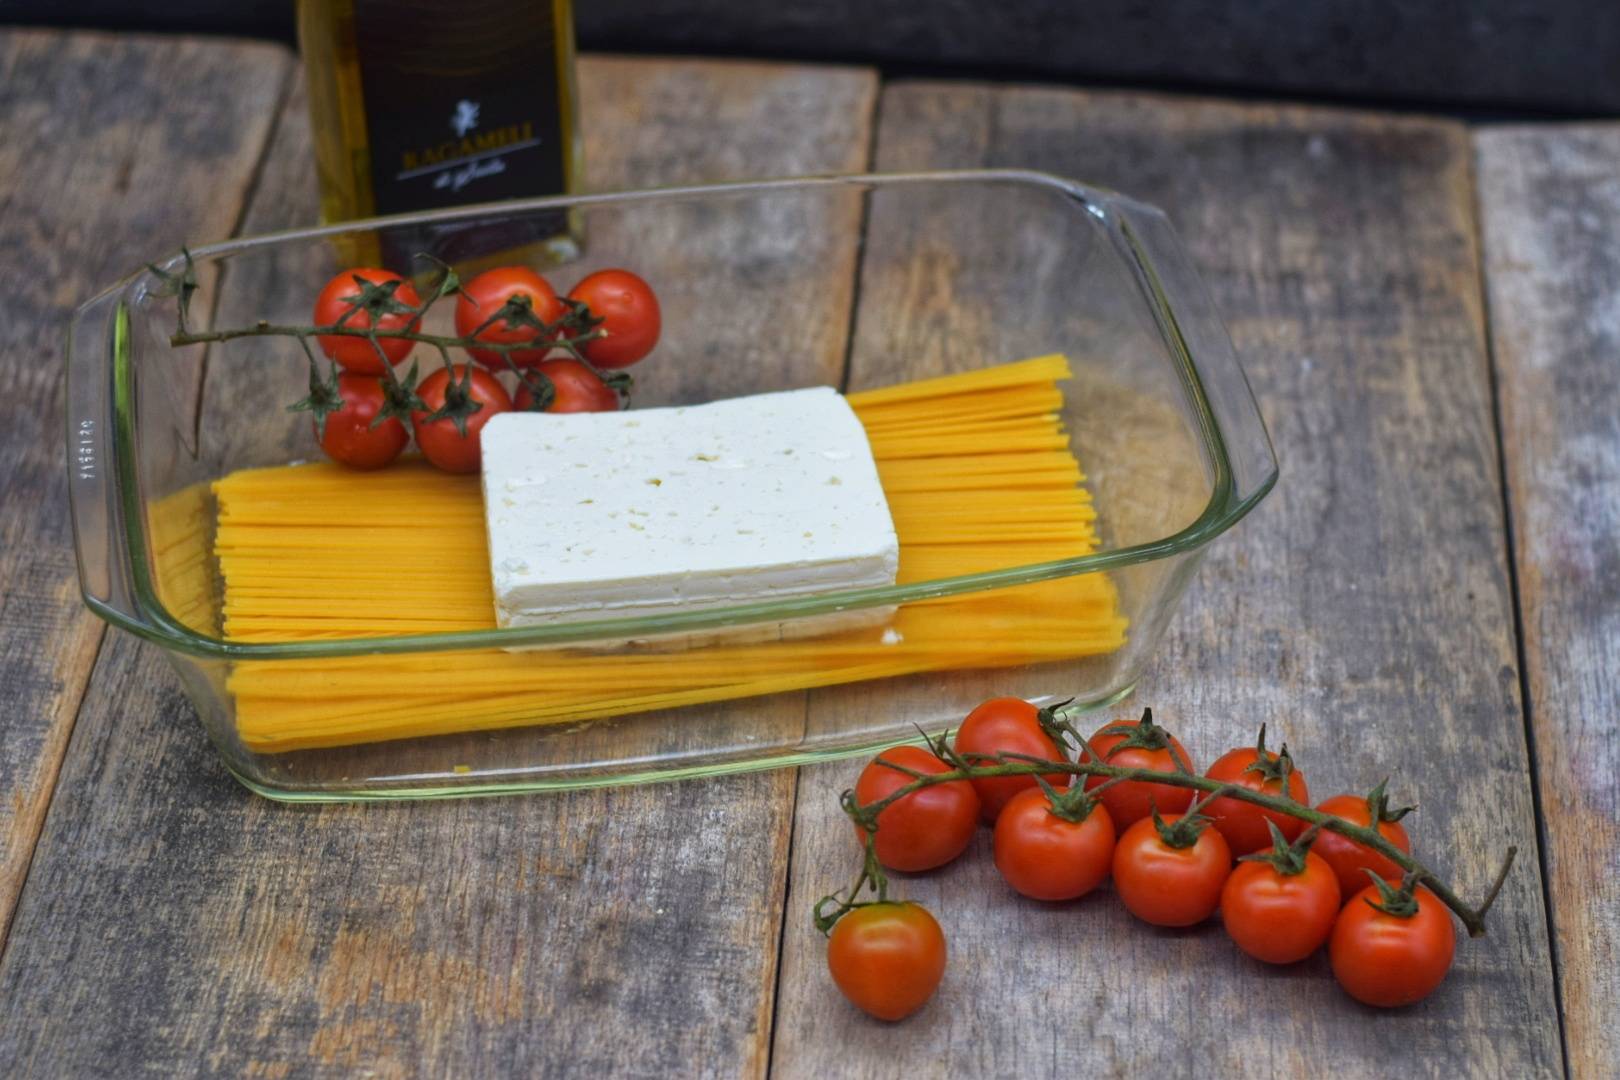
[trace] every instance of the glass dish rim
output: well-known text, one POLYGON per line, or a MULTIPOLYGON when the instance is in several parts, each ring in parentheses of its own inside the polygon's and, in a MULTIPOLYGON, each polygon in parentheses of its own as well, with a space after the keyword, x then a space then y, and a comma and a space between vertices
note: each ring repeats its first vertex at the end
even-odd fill
MULTIPOLYGON (((113 450, 122 539, 136 616, 80 588, 87 606, 108 623, 182 654, 233 661, 314 659, 533 645, 563 646, 596 640, 702 631, 905 603, 1115 569, 1196 551, 1235 525, 1269 493, 1279 477, 1278 463, 1262 418, 1257 415, 1269 468, 1249 494, 1237 493, 1226 436, 1210 402, 1203 379, 1150 255, 1125 218, 1110 211, 1114 203, 1158 212, 1131 199, 1046 172, 1024 169, 970 169, 812 176, 659 187, 598 194, 550 196, 379 217, 218 241, 189 250, 191 258, 218 258, 290 242, 302 242, 382 227, 421 225, 499 214, 828 187, 872 189, 923 183, 1018 183, 1055 190, 1077 201, 1086 212, 1115 227, 1131 258, 1189 399, 1213 473, 1210 498, 1194 520, 1168 536, 1120 548, 1055 561, 899 585, 863 588, 707 610, 540 627, 506 628, 324 640, 244 643, 204 634, 180 622, 164 607, 151 576, 135 460, 134 384, 130 340, 130 295, 119 295, 111 340, 114 415, 113 450)), ((133 273, 80 306, 80 312, 116 294, 129 294, 151 272, 179 267, 187 255, 182 252, 133 273)))

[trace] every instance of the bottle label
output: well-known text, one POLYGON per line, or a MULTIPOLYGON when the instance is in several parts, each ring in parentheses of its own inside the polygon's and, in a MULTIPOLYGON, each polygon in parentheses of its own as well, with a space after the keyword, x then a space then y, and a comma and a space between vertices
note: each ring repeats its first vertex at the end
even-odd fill
MULTIPOLYGON (((375 209, 380 215, 562 193, 568 176, 556 44, 550 4, 504 0, 466 0, 452 7, 426 0, 354 0, 355 40, 364 102, 375 209)), ((476 225, 436 229, 414 243, 446 259, 496 250, 466 234, 480 231, 476 225)), ((513 235, 509 225, 497 249, 560 233, 565 225, 561 212, 522 225, 522 236, 513 235)))

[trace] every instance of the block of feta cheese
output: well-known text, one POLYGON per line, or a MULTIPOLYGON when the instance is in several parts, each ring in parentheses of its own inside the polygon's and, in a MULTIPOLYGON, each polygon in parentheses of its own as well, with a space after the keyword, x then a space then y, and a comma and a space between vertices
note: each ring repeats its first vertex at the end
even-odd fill
MULTIPOLYGON (((494 416, 482 431, 482 480, 497 618, 501 627, 551 625, 715 608, 895 583, 899 544, 865 431, 845 399, 829 386, 755 395, 692 406, 571 414, 513 412, 494 416)), ((888 621, 894 609, 879 607, 769 625, 657 638, 660 647, 684 647, 720 639, 794 637, 888 621)), ((640 643, 618 640, 591 642, 596 648, 640 643)))

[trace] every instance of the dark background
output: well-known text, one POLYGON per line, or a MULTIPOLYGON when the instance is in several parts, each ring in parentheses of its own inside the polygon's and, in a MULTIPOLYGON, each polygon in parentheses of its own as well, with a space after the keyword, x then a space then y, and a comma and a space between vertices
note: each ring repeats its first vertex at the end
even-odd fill
MULTIPOLYGON (((1620 0, 928 0, 575 0, 580 46, 601 51, 680 53, 876 63, 894 74, 963 75, 1231 91, 1455 108, 1593 115, 1620 114, 1620 0)), ((234 34, 292 40, 292 0, 163 0, 158 4, 117 0, 12 0, 0 3, 0 18, 10 22, 234 34)))

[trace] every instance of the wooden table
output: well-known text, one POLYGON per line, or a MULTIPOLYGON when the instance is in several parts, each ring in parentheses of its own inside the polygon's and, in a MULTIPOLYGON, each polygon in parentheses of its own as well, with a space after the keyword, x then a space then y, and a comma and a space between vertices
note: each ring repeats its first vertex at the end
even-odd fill
POLYGON ((179 242, 305 224, 316 216, 305 108, 295 57, 279 47, 231 42, 6 32, 0 42, 0 603, 0 1074, 506 1075, 571 1073, 846 1075, 1254 1074, 1600 1076, 1620 1073, 1620 884, 1620 486, 1620 125, 1470 127, 1442 119, 1144 94, 881 80, 869 69, 591 58, 581 64, 591 180, 599 188, 764 175, 976 165, 1030 165, 1128 191, 1169 210, 1224 313, 1276 438, 1285 478, 1261 511, 1214 548, 1138 698, 1157 707, 1206 761, 1261 719, 1284 728, 1319 794, 1367 787, 1387 772, 1423 802, 1414 824, 1422 852, 1476 897, 1508 843, 1523 851, 1482 940, 1463 943, 1451 980, 1422 1006, 1377 1015, 1341 997, 1321 957, 1278 972, 1243 959, 1214 923, 1186 933, 1152 933, 1103 896, 1067 907, 1019 902, 995 879, 984 836, 962 865, 902 885, 941 915, 953 964, 934 1003, 897 1028, 865 1020, 827 982, 808 905, 846 879, 855 853, 834 797, 856 771, 850 763, 634 789, 440 804, 292 809, 249 796, 224 773, 159 652, 105 628, 79 604, 65 515, 59 383, 65 315, 94 289, 179 242))

